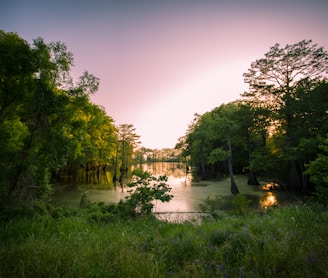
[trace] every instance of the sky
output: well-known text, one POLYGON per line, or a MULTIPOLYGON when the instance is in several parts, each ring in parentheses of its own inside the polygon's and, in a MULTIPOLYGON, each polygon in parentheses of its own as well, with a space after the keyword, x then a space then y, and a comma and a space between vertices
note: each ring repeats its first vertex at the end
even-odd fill
POLYGON ((127 123, 134 126, 143 146, 151 149, 173 148, 177 142, 178 138, 184 135, 195 114, 202 114, 221 105, 241 98, 241 94, 249 88, 244 82, 243 73, 248 71, 252 62, 263 57, 275 43, 279 43, 282 48, 287 44, 293 44, 305 39, 309 39, 328 50, 328 0, 188 0, 148 0, 96 0, 92 1, 80 0, 5 0, 0 2, 0 28, 7 32, 15 32, 30 43, 39 36, 47 42, 62 41, 74 55, 74 66, 71 73, 76 80, 86 70, 100 79, 100 86, 98 91, 91 99, 93 103, 104 107, 108 115, 114 119, 116 125, 127 123))

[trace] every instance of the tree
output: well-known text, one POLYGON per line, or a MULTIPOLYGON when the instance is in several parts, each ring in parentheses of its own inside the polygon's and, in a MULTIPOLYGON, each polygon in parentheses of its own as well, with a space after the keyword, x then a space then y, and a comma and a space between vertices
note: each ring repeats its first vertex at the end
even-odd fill
POLYGON ((76 96, 70 104, 71 118, 68 123, 67 128, 68 135, 73 146, 70 156, 70 162, 69 166, 72 170, 73 178, 74 180, 78 169, 84 169, 85 181, 88 184, 92 182, 99 184, 100 182, 100 175, 102 172, 106 182, 108 181, 105 169, 107 164, 110 162, 115 155, 115 150, 117 143, 117 132, 112 118, 107 116, 103 108, 89 102, 88 98, 81 96, 76 96))
POLYGON ((58 42, 47 44, 40 38, 34 39, 32 46, 28 44, 16 34, 0 31, 0 150, 0 162, 1 172, 0 177, 1 193, 6 195, 7 200, 15 200, 15 198, 40 197, 42 193, 51 191, 50 181, 57 178, 59 173, 73 166, 80 167, 92 161, 98 168, 109 161, 113 155, 114 144, 117 140, 115 127, 111 118, 105 114, 104 109, 90 102, 89 96, 97 91, 99 83, 99 79, 85 71, 75 86, 70 75, 70 70, 73 63, 73 54, 68 51, 64 43, 58 42))
POLYGON ((17 166, 17 162, 21 159, 21 155, 24 150, 24 142, 30 133, 25 123, 21 120, 22 106, 28 99, 34 87, 34 77, 35 69, 33 53, 27 42, 14 33, 6 33, 0 29, 0 151, 0 184, 2 192, 6 192, 16 178, 17 166))
MULTIPOLYGON (((140 137, 140 136, 135 133, 135 129, 132 124, 122 124, 118 126, 118 141, 119 145, 117 146, 119 151, 120 151, 120 155, 117 151, 117 157, 120 156, 120 168, 119 169, 120 174, 119 181, 121 187, 122 193, 123 191, 123 186, 124 186, 123 182, 127 177, 128 170, 130 163, 132 159, 133 152, 139 142, 138 141, 140 137)), ((118 160, 116 159, 114 176, 116 179, 116 172, 118 160)))
POLYGON ((229 104, 218 107, 209 112, 197 117, 189 128, 185 141, 183 144, 185 148, 185 154, 190 155, 191 159, 201 170, 201 176, 203 179, 208 177, 208 168, 210 168, 212 172, 217 172, 218 163, 225 166, 221 167, 221 171, 228 171, 231 182, 231 192, 236 195, 239 191, 234 178, 232 159, 232 146, 237 137, 238 123, 234 120, 233 116, 236 112, 237 106, 234 102, 229 104))
POLYGON ((212 122, 213 120, 211 115, 209 112, 202 115, 196 114, 194 119, 188 129, 185 144, 187 145, 185 150, 185 154, 191 156, 191 159, 194 165, 196 165, 200 172, 199 173, 202 179, 205 179, 209 177, 208 169, 208 158, 212 149, 212 143, 211 141, 215 139, 214 133, 214 129, 212 127, 212 122))
POLYGON ((15 117, 15 114, 20 105, 22 105, 32 89, 34 85, 34 77, 35 69, 33 53, 27 42, 14 33, 6 33, 2 30, 0 30, 0 123, 12 117, 15 117))
POLYGON ((217 132, 217 137, 224 137, 225 139, 227 149, 226 153, 228 154, 224 158, 224 150, 222 147, 216 148, 210 153, 213 154, 213 152, 218 153, 217 159, 220 160, 226 159, 228 166, 228 170, 231 183, 231 194, 238 194, 239 190, 234 178, 233 166, 232 161, 233 161, 232 150, 232 142, 231 138, 237 129, 239 129, 238 123, 233 120, 233 115, 236 111, 237 107, 235 103, 230 103, 226 105, 224 104, 219 107, 214 109, 212 112, 214 116, 215 126, 214 128, 217 132))
MULTIPOLYGON (((312 40, 304 40, 298 43, 280 48, 278 44, 270 48, 269 52, 265 54, 265 58, 257 60, 251 64, 251 68, 244 74, 245 82, 249 84, 250 91, 243 94, 244 98, 250 98, 253 103, 265 103, 278 111, 281 116, 280 120, 286 125, 286 133, 289 135, 293 117, 293 112, 291 104, 297 95, 297 91, 300 86, 307 85, 327 77, 328 69, 328 53, 322 47, 318 48, 316 44, 312 44, 312 40)), ((288 138, 291 140, 294 138, 288 138)))
MULTIPOLYGON (((59 44, 46 45, 42 39, 37 39, 29 50, 31 54, 27 57, 33 62, 33 72, 29 81, 32 85, 26 90, 22 90, 23 95, 18 101, 19 105, 19 109, 15 111, 15 117, 27 128, 28 132, 27 136, 23 139, 23 146, 18 158, 9 183, 9 194, 12 198, 15 195, 22 195, 31 191, 40 193, 48 189, 48 185, 51 169, 61 166, 62 158, 60 155, 59 147, 51 148, 58 144, 50 144, 55 141, 56 136, 52 136, 55 132, 54 124, 66 103, 63 91, 58 88, 59 80, 69 72, 72 61, 70 52, 64 53, 67 48, 57 48, 59 44)), ((16 62, 23 71, 29 70, 29 66, 20 62, 27 58, 19 56, 18 49, 13 48, 17 56, 21 61, 16 62)), ((22 84, 27 79, 23 76, 17 76, 16 84, 22 84)), ((7 68, 9 68, 16 63, 12 60, 5 60, 7 68)), ((7 94, 10 86, 7 82, 5 89, 7 94)), ((5 93, 5 99, 8 99, 6 95, 5 93)))
POLYGON ((256 175, 256 168, 252 166, 254 165, 254 151, 255 151, 262 147, 265 147, 268 135, 268 128, 270 124, 270 112, 268 109, 259 107, 252 106, 251 102, 242 101, 237 102, 238 108, 233 116, 236 122, 238 122, 241 131, 237 134, 242 137, 241 139, 245 144, 247 149, 248 157, 248 161, 249 165, 246 167, 248 170, 248 185, 259 185, 256 175))
POLYGON ((276 127, 281 129, 283 135, 279 145, 284 159, 289 165, 289 185, 291 189, 302 188, 302 169, 296 166, 301 162, 295 159, 289 152, 290 148, 297 145, 299 139, 296 135, 295 129, 297 128, 296 121, 295 104, 299 102, 299 96, 300 88, 313 88, 318 82, 323 80, 327 77, 328 69, 328 53, 321 47, 319 47, 310 40, 304 40, 298 43, 280 48, 279 44, 273 45, 268 53, 266 53, 264 58, 257 60, 251 64, 251 68, 244 74, 245 80, 249 85, 250 91, 244 93, 243 97, 250 100, 254 106, 268 107, 272 111, 275 118, 273 123, 276 127))
POLYGON ((306 80, 311 81, 325 78, 328 72, 328 53, 321 47, 318 48, 316 44, 312 44, 312 40, 304 40, 292 45, 286 45, 283 49, 277 44, 270 48, 269 52, 265 54, 265 58, 259 59, 252 63, 248 72, 243 74, 245 81, 250 87, 250 92, 243 95, 246 97, 251 97, 252 99, 267 102, 271 97, 278 102, 278 105, 288 106, 288 99, 293 96, 299 84, 306 80))

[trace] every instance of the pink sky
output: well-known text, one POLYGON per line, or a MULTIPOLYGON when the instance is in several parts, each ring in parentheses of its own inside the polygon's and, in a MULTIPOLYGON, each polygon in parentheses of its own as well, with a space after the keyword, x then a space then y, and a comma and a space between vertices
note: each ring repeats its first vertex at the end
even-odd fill
POLYGON ((78 77, 85 68, 101 80, 99 92, 91 99, 94 103, 104 106, 108 114, 115 120, 116 124, 126 123, 133 124, 141 138, 143 146, 153 148, 174 147, 178 138, 184 134, 195 113, 204 113, 223 103, 238 99, 247 88, 243 81, 242 75, 250 66, 251 62, 262 57, 274 43, 292 44, 304 39, 311 39, 328 50, 328 38, 326 29, 328 25, 328 1, 285 0, 271 1, 260 0, 240 1, 121 1, 26 1, 20 0, 0 5, 0 28, 8 32, 12 31, 29 41, 39 36, 47 42, 63 41, 74 55, 75 63, 73 74, 78 77))

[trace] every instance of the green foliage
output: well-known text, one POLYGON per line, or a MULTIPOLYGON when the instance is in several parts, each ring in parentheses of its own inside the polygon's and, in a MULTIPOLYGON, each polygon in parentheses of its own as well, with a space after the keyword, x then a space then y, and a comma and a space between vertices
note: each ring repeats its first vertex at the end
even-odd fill
POLYGON ((13 176, 18 162, 20 158, 20 153, 22 152, 24 145, 24 140, 28 137, 29 133, 27 126, 22 123, 19 119, 8 119, 0 123, 0 150, 1 148, 0 157, 0 169, 1 167, 0 176, 0 181, 2 181, 0 188, 5 186, 7 184, 6 188, 10 180, 13 176))
POLYGON ((80 208, 85 208, 91 206, 92 203, 91 202, 87 195, 87 192, 83 192, 81 195, 80 206, 80 208))
POLYGON ((248 199, 247 196, 246 196, 242 194, 238 194, 234 196, 232 201, 232 205, 236 208, 236 212, 239 214, 245 215, 245 214, 249 213, 250 209, 250 205, 252 201, 253 200, 248 199))
POLYGON ((123 180, 128 180, 127 173, 127 169, 131 166, 134 150, 138 142, 138 140, 141 137, 135 133, 135 129, 132 124, 120 124, 117 128, 118 137, 118 141, 116 146, 115 163, 114 162, 115 171, 114 175, 117 176, 117 171, 119 168, 120 184, 123 191, 123 180))
MULTIPOLYGON (((191 157, 191 161, 199 170, 202 177, 207 178, 217 174, 213 169, 218 168, 224 168, 226 163, 233 157, 232 150, 230 150, 230 146, 237 147, 241 150, 233 160, 234 162, 238 161, 245 162, 245 156, 247 159, 247 153, 244 146, 243 139, 240 139, 240 127, 239 122, 235 120, 235 115, 239 109, 237 103, 231 102, 233 103, 224 104, 206 113, 195 118, 193 125, 188 132, 186 139, 188 153, 191 157)), ((236 162, 234 166, 238 166, 236 162)))
POLYGON ((85 71, 75 86, 69 73, 73 64, 73 54, 67 50, 66 44, 59 42, 53 42, 46 44, 42 38, 36 38, 31 46, 16 34, 12 33, 6 33, 0 30, 0 150, 0 165, 2 170, 0 175, 1 197, 6 202, 15 199, 30 199, 41 198, 52 193, 50 181, 68 169, 75 173, 80 166, 86 167, 87 163, 98 166, 107 164, 114 155, 117 139, 116 129, 111 118, 107 115, 102 107, 90 103, 89 96, 97 91, 99 84, 99 79, 85 71))
POLYGON ((247 215, 251 210, 250 206, 252 202, 252 200, 247 198, 248 197, 242 194, 237 194, 233 196, 232 200, 229 198, 225 200, 222 196, 209 197, 202 203, 199 206, 202 212, 208 212, 215 219, 220 219, 224 213, 224 211, 226 211, 231 215, 247 215), (231 204, 233 208, 230 208, 231 206, 229 206, 230 202, 231 204), (229 209, 227 207, 228 205, 229 209))
POLYGON ((316 159, 308 164, 307 167, 306 174, 310 174, 310 181, 314 183, 316 186, 314 194, 315 199, 322 203, 327 205, 328 203, 328 136, 319 147, 323 152, 324 153, 319 153, 316 159))
POLYGON ((39 203, 35 207, 34 212, 39 212, 39 217, 17 217, 8 221, 2 220, 0 227, 0 277, 151 277, 325 277, 328 269, 327 243, 328 219, 327 208, 314 204, 293 206, 276 208, 261 214, 236 215, 223 217, 218 221, 204 221, 198 225, 187 223, 174 223, 162 222, 153 217, 145 217, 112 222, 109 226, 106 221, 96 221, 98 211, 106 212, 108 219, 111 211, 115 209, 113 205, 99 204, 85 209, 49 208, 39 203), (47 211, 53 211, 51 216, 47 216, 47 211))
MULTIPOLYGON (((309 192, 312 185, 309 181, 309 171, 305 172, 305 165, 317 158, 319 139, 327 135, 328 129, 327 105, 328 101, 328 85, 326 73, 328 64, 328 52, 310 40, 303 40, 299 42, 281 48, 278 43, 271 47, 264 57, 251 63, 250 69, 244 75, 245 81, 249 86, 249 91, 242 94, 242 99, 215 108, 211 111, 196 116, 193 122, 187 131, 183 144, 185 155, 189 155, 194 166, 196 166, 202 178, 207 178, 215 175, 219 172, 231 172, 232 166, 234 171, 249 170, 252 179, 258 175, 265 175, 284 183, 290 189, 297 191, 309 192), (228 150, 225 158, 224 150, 228 150)), ((325 194, 325 189, 315 179, 320 176, 316 174, 310 180, 317 187, 316 191, 322 198, 325 194)), ((317 163, 321 165, 320 158, 317 163)))
POLYGON ((278 167, 277 162, 278 164, 278 158, 273 148, 272 144, 268 143, 265 147, 258 148, 253 152, 252 157, 252 162, 251 160, 250 168, 265 173, 271 172, 274 167, 278 167))
POLYGON ((214 148, 216 149, 212 150, 209 156, 208 162, 211 164, 214 164, 219 161, 224 161, 227 157, 227 152, 224 150, 220 148, 214 148))
POLYGON ((202 204, 198 205, 202 212, 209 212, 211 216, 215 217, 213 218, 218 218, 219 216, 218 212, 223 209, 221 208, 222 204, 222 196, 216 196, 213 198, 207 197, 207 198, 202 204))
POLYGON ((151 213, 154 206, 153 201, 158 200, 162 202, 169 202, 173 197, 173 195, 169 195, 171 188, 166 184, 167 178, 166 176, 160 176, 157 178, 153 176, 147 171, 145 172, 140 169, 137 169, 132 172, 133 177, 133 181, 127 185, 133 190, 130 190, 130 195, 126 197, 126 202, 133 207, 137 214, 144 215, 148 215, 151 213))

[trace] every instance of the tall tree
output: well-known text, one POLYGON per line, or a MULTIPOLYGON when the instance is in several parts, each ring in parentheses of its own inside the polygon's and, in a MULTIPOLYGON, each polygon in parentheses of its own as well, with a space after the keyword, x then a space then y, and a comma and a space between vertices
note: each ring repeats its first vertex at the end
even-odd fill
POLYGON ((71 168, 74 181, 77 174, 77 169, 84 169, 85 179, 86 183, 90 183, 92 178, 94 183, 100 183, 100 174, 102 173, 107 182, 107 175, 104 170, 106 166, 112 159, 115 155, 115 150, 117 143, 117 136, 112 117, 107 116, 103 108, 97 105, 90 103, 86 97, 80 96, 75 96, 72 100, 69 107, 71 114, 71 118, 67 125, 66 131, 71 135, 70 138, 71 144, 74 146, 71 150, 69 167, 71 168))
POLYGON ((27 42, 14 33, 7 33, 0 29, 0 123, 9 118, 15 117, 18 107, 22 105, 33 88, 34 84, 34 78, 35 68, 33 52, 27 42))
POLYGON ((233 163, 232 138, 233 134, 235 134, 236 130, 239 130, 239 125, 234 119, 233 115, 235 114, 238 107, 235 103, 230 103, 226 105, 223 104, 219 107, 215 108, 212 112, 214 116, 215 127, 214 130, 216 130, 217 137, 225 138, 226 150, 226 157, 223 156, 224 152, 224 146, 216 148, 212 151, 212 155, 214 151, 218 155, 217 158, 219 160, 223 160, 224 158, 227 160, 228 170, 229 175, 231 183, 231 194, 238 194, 239 190, 234 178, 233 163))
POLYGON ((264 58, 257 60, 251 64, 251 68, 244 74, 245 82, 249 84, 249 92, 245 92, 242 96, 248 99, 255 105, 260 105, 269 107, 276 116, 275 124, 280 125, 283 129, 284 138, 283 142, 280 146, 286 162, 289 162, 289 174, 288 183, 290 187, 296 189, 302 187, 302 172, 297 166, 298 162, 289 155, 288 150, 297 144, 298 140, 294 131, 295 127, 295 102, 299 101, 297 94, 299 88, 303 86, 311 86, 317 82, 326 78, 328 71, 328 53, 321 47, 319 47, 310 40, 304 40, 292 45, 287 45, 281 49, 278 43, 269 49, 264 58))
POLYGON ((41 38, 37 38, 31 46, 16 34, 0 31, 0 149, 5 151, 0 152, 0 164, 1 170, 0 179, 1 193, 6 192, 8 198, 36 196, 48 189, 51 176, 68 167, 73 163, 81 165, 87 161, 93 161, 97 167, 109 161, 113 153, 113 145, 117 139, 113 120, 105 114, 104 109, 90 102, 89 96, 98 90, 99 79, 85 71, 74 86, 70 74, 70 70, 73 63, 73 56, 62 42, 46 44, 41 38))
POLYGON ((260 148, 265 146, 267 139, 269 133, 268 128, 270 125, 271 120, 270 115, 270 110, 264 108, 253 106, 250 102, 242 101, 237 102, 238 108, 234 114, 233 117, 236 122, 238 122, 240 130, 237 135, 241 136, 241 140, 245 143, 247 149, 249 166, 247 167, 248 171, 248 184, 253 185, 259 185, 256 175, 256 170, 253 166, 254 155, 254 151, 260 148))
POLYGON ((199 173, 202 179, 205 179, 209 177, 208 169, 208 158, 212 149, 212 145, 210 141, 214 139, 214 130, 211 125, 213 120, 211 114, 208 112, 202 115, 194 114, 195 118, 188 128, 186 140, 186 154, 191 156, 192 161, 194 165, 196 165, 200 172, 199 173))
POLYGON ((302 172, 301 178, 302 190, 305 191, 312 190, 312 184, 309 183, 309 176, 305 172, 305 165, 316 158, 318 151, 319 144, 322 142, 322 138, 325 138, 328 131, 328 116, 327 112, 328 102, 328 81, 319 81, 319 82, 306 86, 299 87, 297 91, 297 101, 294 102, 293 109, 294 112, 291 131, 292 133, 292 137, 295 138, 295 144, 288 151, 288 157, 289 157, 297 162, 298 169, 302 172))
POLYGON ((187 134, 185 142, 186 148, 185 154, 190 155, 191 159, 201 170, 201 178, 208 178, 208 167, 214 172, 217 172, 214 166, 216 166, 220 163, 225 165, 224 168, 228 171, 231 182, 231 192, 234 194, 240 193, 234 178, 232 147, 236 137, 236 132, 238 128, 238 123, 234 120, 233 115, 236 112, 237 106, 234 102, 226 105, 222 105, 196 118, 190 127, 187 134))
POLYGON ((64 87, 71 82, 69 75, 70 69, 73 64, 73 58, 72 53, 68 51, 65 45, 59 42, 57 43, 46 44, 41 38, 36 38, 31 47, 33 54, 33 61, 35 66, 34 79, 34 87, 26 94, 26 98, 21 108, 20 118, 25 123, 29 130, 29 135, 24 142, 24 147, 21 157, 18 161, 15 176, 11 183, 10 190, 10 194, 14 194, 17 191, 34 188, 33 192, 41 193, 49 190, 49 181, 52 170, 57 169, 65 164, 66 155, 62 132, 63 118, 65 121, 65 109, 69 99, 64 87))
POLYGON ((5 192, 15 180, 19 162, 24 151, 24 142, 29 135, 30 131, 26 125, 21 119, 22 112, 24 103, 28 100, 34 87, 34 77, 35 69, 33 52, 27 42, 14 33, 6 33, 0 29, 0 151, 0 182, 1 192, 5 192))
MULTIPOLYGON (((133 152, 139 142, 138 139, 139 141, 140 136, 135 133, 135 129, 133 125, 131 124, 120 124, 118 127, 118 135, 120 154, 120 168, 119 170, 120 174, 119 181, 121 188, 122 192, 123 191, 124 181, 127 177, 128 171, 132 158, 133 152)), ((116 175, 116 173, 113 174, 116 175)), ((116 165, 115 168, 116 170, 116 165)))

